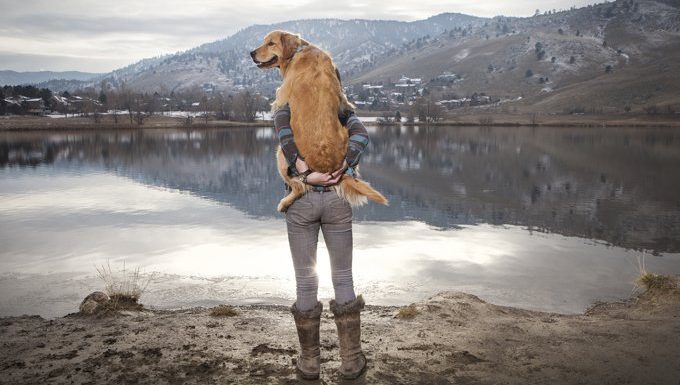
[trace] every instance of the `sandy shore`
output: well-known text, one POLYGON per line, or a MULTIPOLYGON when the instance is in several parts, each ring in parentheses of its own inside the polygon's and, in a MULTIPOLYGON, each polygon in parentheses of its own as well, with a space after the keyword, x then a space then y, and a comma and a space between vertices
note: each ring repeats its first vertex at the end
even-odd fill
MULTIPOLYGON (((363 315, 363 344, 370 361, 368 373, 352 383, 386 384, 679 384, 680 374, 680 291, 676 289, 651 290, 625 302, 598 305, 582 315, 565 315, 537 312, 489 304, 472 295, 452 292, 442 293, 414 305, 416 315, 409 319, 396 317, 399 308, 368 306, 363 315)), ((79 384, 203 384, 222 383, 251 384, 299 384, 291 362, 298 349, 293 320, 286 306, 245 306, 237 308, 238 316, 216 318, 205 308, 176 311, 145 310, 98 318, 74 314, 52 320, 45 320, 38 316, 7 317, 0 319, 0 384, 74 383, 79 384)), ((335 371, 339 364, 335 327, 326 305, 322 319, 322 376, 319 384, 341 383, 335 371)))

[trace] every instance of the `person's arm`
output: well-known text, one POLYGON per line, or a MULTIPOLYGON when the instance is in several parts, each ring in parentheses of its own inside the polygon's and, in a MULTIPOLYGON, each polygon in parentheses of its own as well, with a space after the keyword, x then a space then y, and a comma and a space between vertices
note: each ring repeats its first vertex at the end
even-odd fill
POLYGON ((349 142, 347 152, 345 157, 348 167, 346 173, 354 176, 354 168, 359 164, 361 157, 369 142, 369 137, 366 128, 353 111, 347 111, 346 113, 339 116, 341 123, 347 128, 349 136, 349 142))
POLYGON ((297 147, 294 141, 293 132, 290 123, 290 107, 286 104, 274 113, 273 118, 275 131, 276 131, 283 154, 289 166, 289 171, 291 175, 298 175, 298 171, 296 167, 296 161, 298 161, 300 157, 297 147))

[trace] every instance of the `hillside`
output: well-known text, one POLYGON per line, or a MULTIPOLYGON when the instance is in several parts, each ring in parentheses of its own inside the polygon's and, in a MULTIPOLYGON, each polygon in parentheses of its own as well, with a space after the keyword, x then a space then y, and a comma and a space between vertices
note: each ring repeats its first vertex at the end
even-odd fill
POLYGON ((376 64, 376 57, 398 53, 404 44, 423 36, 438 34, 455 27, 483 25, 484 19, 460 14, 441 14, 425 20, 405 22, 378 20, 353 20, 319 19, 291 21, 270 25, 253 25, 225 39, 203 45, 181 53, 147 60, 114 72, 104 77, 107 82, 117 87, 125 82, 130 87, 137 90, 167 92, 199 86, 231 90, 254 87, 266 92, 272 92, 280 81, 277 71, 261 71, 254 66, 248 52, 262 43, 263 38, 270 30, 279 29, 293 31, 329 51, 333 56, 345 77, 354 75, 376 64))
POLYGON ((8 70, 0 70, 0 85, 12 85, 35 84, 60 79, 69 80, 84 81, 89 80, 101 75, 96 73, 90 73, 75 71, 56 72, 50 71, 20 72, 8 70))
POLYGON ((527 18, 513 18, 497 17, 478 29, 435 36, 424 45, 405 54, 383 59, 382 64, 352 79, 352 83, 359 84, 366 82, 388 84, 403 75, 420 78, 429 83, 430 89, 442 96, 464 97, 477 93, 484 93, 499 101, 516 101, 521 98, 520 103, 510 103, 513 109, 526 107, 538 111, 563 112, 601 112, 620 111, 658 104, 680 104, 680 77, 676 76, 680 66, 680 10, 677 2, 637 1, 626 0, 527 18), (457 81, 443 84, 435 79, 446 72, 458 75, 457 81))
POLYGON ((180 90, 233 92, 248 88, 271 95, 280 82, 278 70, 261 71, 253 65, 248 52, 260 44, 262 37, 271 30, 278 29, 293 31, 330 52, 341 71, 343 80, 354 100, 386 109, 404 108, 424 89, 439 100, 462 101, 458 105, 484 104, 504 113, 535 112, 563 113, 647 111, 674 112, 680 103, 680 77, 675 75, 680 67, 680 1, 619 0, 614 2, 557 12, 549 12, 525 18, 482 18, 454 13, 446 13, 417 21, 311 19, 248 27, 225 39, 205 44, 184 52, 146 59, 88 81, 54 81, 39 84, 58 91, 89 87, 99 88, 103 81, 115 89, 127 88, 134 91, 167 94, 180 90), (393 87, 403 77, 418 79, 417 83, 403 91, 393 87), (361 92, 365 83, 386 89, 361 92), (468 103, 480 95, 484 95, 484 103, 468 103))

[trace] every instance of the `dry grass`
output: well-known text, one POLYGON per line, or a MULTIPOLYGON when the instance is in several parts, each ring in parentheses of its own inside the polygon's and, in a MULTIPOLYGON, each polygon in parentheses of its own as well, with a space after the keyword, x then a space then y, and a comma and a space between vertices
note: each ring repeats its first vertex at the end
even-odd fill
POLYGON ((110 299, 105 306, 106 310, 116 311, 117 310, 140 310, 143 306, 138 302, 144 292, 153 278, 153 274, 148 276, 143 276, 140 272, 139 266, 131 270, 127 270, 124 262, 121 270, 114 272, 111 267, 109 261, 107 263, 96 268, 98 276, 105 284, 104 290, 110 299))
POLYGON ((218 305, 220 306, 213 307, 211 310, 210 315, 216 317, 231 317, 236 316, 239 314, 237 310, 233 307, 228 305, 218 305))
POLYGON ((645 255, 643 252, 642 255, 637 257, 639 276, 635 282, 636 286, 649 291, 655 290, 665 291, 674 290, 678 288, 677 280, 673 276, 656 274, 648 272, 645 265, 645 255))
POLYGON ((402 307, 398 310, 396 315, 395 317, 399 319, 412 319, 417 316, 420 312, 416 307, 415 305, 410 305, 408 306, 402 307))
POLYGON ((647 290, 672 290, 676 288, 675 280, 671 277, 666 275, 662 275, 650 273, 646 273, 637 278, 637 285, 647 290))

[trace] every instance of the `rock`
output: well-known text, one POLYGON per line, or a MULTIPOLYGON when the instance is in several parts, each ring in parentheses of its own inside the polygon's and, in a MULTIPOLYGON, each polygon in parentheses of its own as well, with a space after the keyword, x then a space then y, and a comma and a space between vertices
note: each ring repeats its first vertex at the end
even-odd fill
POLYGON ((80 303, 79 309, 82 314, 91 315, 96 313, 101 310, 102 306, 110 300, 109 296, 105 293, 100 291, 96 291, 85 297, 85 299, 80 303))

